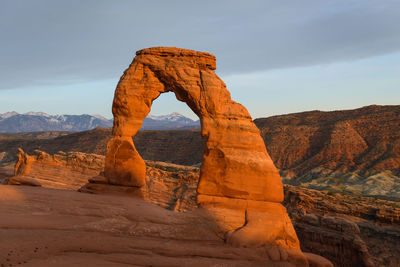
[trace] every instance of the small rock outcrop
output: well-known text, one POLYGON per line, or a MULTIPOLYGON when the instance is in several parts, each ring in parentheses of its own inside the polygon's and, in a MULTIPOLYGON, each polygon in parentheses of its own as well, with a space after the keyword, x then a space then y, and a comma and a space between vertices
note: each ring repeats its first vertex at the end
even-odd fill
POLYGON ((153 203, 161 207, 178 212, 189 211, 197 208, 196 197, 196 189, 199 178, 199 169, 195 167, 191 167, 161 162, 146 161, 146 186, 141 188, 115 186, 108 184, 105 177, 97 174, 102 173, 104 169, 104 156, 79 152, 61 152, 51 155, 39 150, 35 150, 32 156, 20 149, 18 155, 18 159, 15 164, 15 175, 8 179, 6 184, 11 185, 15 185, 38 186, 47 188, 77 190, 81 192, 98 194, 119 195, 131 197, 139 196, 148 202, 153 203))
POLYGON ((61 152, 51 155, 39 150, 35 150, 32 155, 30 155, 21 149, 19 149, 16 163, 14 169, 14 177, 9 178, 8 184, 13 185, 21 185, 40 186, 59 189, 69 189, 76 190, 86 183, 89 178, 94 176, 104 169, 104 156, 93 154, 89 154, 78 152, 61 152))
POLYGON ((225 238, 228 243, 237 246, 259 247, 265 245, 275 245, 299 250, 299 242, 285 208, 280 204, 283 200, 283 187, 280 176, 267 152, 259 131, 245 107, 232 100, 224 82, 215 74, 216 60, 212 54, 177 48, 157 47, 138 51, 132 63, 122 76, 116 88, 112 109, 114 117, 113 138, 108 142, 104 174, 109 184, 136 187, 143 187, 146 183, 146 168, 145 163, 134 146, 132 138, 140 128, 144 119, 148 115, 153 101, 166 92, 174 92, 178 100, 185 102, 201 120, 201 134, 205 142, 199 179, 197 201, 210 217, 225 229, 225 238))

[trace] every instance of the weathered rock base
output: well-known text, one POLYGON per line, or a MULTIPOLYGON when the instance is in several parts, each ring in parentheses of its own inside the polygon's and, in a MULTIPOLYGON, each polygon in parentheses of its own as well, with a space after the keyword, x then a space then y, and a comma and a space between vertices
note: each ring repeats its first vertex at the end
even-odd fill
POLYGON ((0 250, 0 264, 7 266, 21 264, 28 266, 191 266, 258 266, 303 267, 312 266, 333 267, 315 255, 302 254, 299 250, 270 245, 255 248, 237 247, 225 243, 218 235, 219 226, 202 208, 189 212, 179 213, 167 210, 139 199, 120 196, 85 194, 68 190, 61 190, 38 187, 0 185, 0 250))
POLYGON ((68 152, 70 153, 61 152, 51 155, 36 149, 32 155, 25 153, 20 147, 14 169, 14 176, 8 179, 8 185, 21 185, 40 186, 52 188, 63 189, 78 190, 89 178, 98 174, 104 167, 104 156, 93 154, 89 154, 78 152, 68 152))
POLYGON ((279 203, 254 201, 238 199, 234 199, 202 195, 198 195, 197 200, 201 208, 220 225, 225 235, 225 239, 228 244, 239 247, 258 247, 266 245, 273 245, 286 248, 291 248, 300 250, 300 245, 290 219, 287 214, 286 209, 279 203))
MULTIPOLYGON (((104 158, 98 155, 77 153, 61 153, 50 155, 41 151, 37 151, 31 156, 22 152, 16 165, 17 175, 10 180, 9 184, 39 186, 61 189, 70 189, 72 185, 78 184, 82 186, 78 191, 101 195, 107 195, 111 198, 124 198, 126 202, 140 202, 144 200, 170 210, 184 212, 185 216, 197 216, 196 225, 201 224, 213 235, 212 239, 216 239, 225 244, 231 249, 236 248, 240 251, 250 249, 257 251, 262 262, 272 261, 274 265, 284 262, 304 267, 307 261, 312 266, 332 266, 326 264, 315 255, 310 258, 299 250, 293 236, 286 235, 292 230, 290 225, 283 223, 278 226, 269 224, 271 219, 278 220, 287 217, 286 212, 282 205, 278 203, 225 198, 202 195, 197 198, 196 187, 199 177, 198 169, 194 168, 160 162, 146 162, 146 187, 137 187, 110 185, 104 176, 99 175, 88 178, 89 183, 82 182, 82 174, 88 177, 88 173, 101 172, 104 165, 104 158), (24 168, 28 158, 29 168, 24 168), (65 175, 61 181, 59 175, 65 175), (52 173, 48 171, 55 171, 58 173, 52 173), (89 171, 88 165, 92 164, 89 171), (280 214, 283 218, 278 218, 280 214)), ((71 260, 67 256, 57 259, 66 263, 71 260)), ((105 259, 95 259, 100 262, 105 259)), ((60 190, 58 194, 64 194, 60 190)), ((147 258, 147 262, 153 262, 147 258)), ((92 259, 86 255, 87 259, 92 259)))

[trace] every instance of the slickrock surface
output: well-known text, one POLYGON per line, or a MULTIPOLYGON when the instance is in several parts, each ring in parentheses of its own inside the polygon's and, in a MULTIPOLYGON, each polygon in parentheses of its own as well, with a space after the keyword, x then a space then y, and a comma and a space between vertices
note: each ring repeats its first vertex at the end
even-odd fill
POLYGON ((0 265, 7 266, 96 266, 286 266, 308 266, 306 259, 298 250, 279 249, 278 247, 240 248, 233 247, 224 243, 221 230, 215 220, 199 209, 194 212, 178 213, 167 210, 142 200, 130 197, 97 195, 81 193, 69 190, 61 190, 38 187, 0 185, 0 265))
MULTIPOLYGON (((160 162, 148 162, 147 171, 147 186, 142 188, 117 186, 102 183, 101 176, 89 178, 96 183, 88 183, 79 191, 96 193, 91 195, 67 190, 57 190, 44 187, 52 187, 68 189, 82 182, 81 178, 91 158, 93 163, 91 170, 101 170, 104 165, 104 156, 80 153, 78 160, 70 154, 61 153, 50 155, 38 150, 32 157, 20 150, 19 159, 16 165, 16 178, 31 176, 33 181, 41 181, 43 187, 22 186, 0 186, 0 264, 7 266, 21 264, 28 266, 69 266, 73 265, 90 266, 253 266, 307 266, 310 262, 317 266, 332 266, 327 260, 314 255, 304 255, 297 249, 291 249, 286 246, 266 245, 249 248, 227 245, 224 238, 227 228, 206 209, 198 208, 196 200, 196 188, 199 178, 198 168, 182 166, 160 162), (63 179, 43 171, 55 166, 60 174, 72 176, 63 179), (178 213, 174 211, 188 211, 183 213, 178 213)), ((232 221, 242 220, 234 211, 230 214, 224 209, 224 216, 232 221)))
MULTIPOLYGON (((302 254, 298 249, 291 249, 284 246, 272 246, 266 245, 250 248, 231 246, 224 241, 226 226, 208 209, 198 208, 196 200, 196 186, 199 179, 198 168, 182 166, 160 162, 147 162, 147 186, 143 188, 127 187, 104 184, 99 175, 89 179, 97 183, 86 184, 80 191, 96 193, 86 194, 67 190, 51 189, 46 187, 61 188, 57 182, 60 178, 48 172, 40 172, 40 178, 29 178, 44 182, 43 187, 22 186, 0 186, 0 264, 7 266, 21 264, 28 266, 69 266, 73 265, 92 266, 257 266, 333 266, 325 259, 313 254, 302 254), (187 211, 179 214, 173 211, 187 211), (136 196, 144 198, 146 202, 136 196)), ((79 160, 71 154, 62 153, 50 155, 38 150, 31 156, 20 150, 19 160, 16 164, 15 174, 37 176, 38 166, 44 170, 56 165, 58 171, 65 175, 75 175, 63 180, 63 188, 68 189, 81 182, 80 176, 72 172, 82 173, 86 170, 101 170, 104 163, 104 156, 80 153, 79 160), (92 168, 87 167, 92 161, 92 168)), ((223 216, 233 223, 241 219, 236 212, 222 207, 223 216)))
MULTIPOLYGON (((328 194, 313 190, 285 185, 285 199, 284 203, 294 224, 303 251, 315 253, 329 259, 338 266, 371 266, 371 261, 377 266, 398 266, 400 255, 400 214, 400 204, 396 202, 362 197, 355 197, 338 194, 328 194)), ((146 187, 141 188, 141 195, 147 201, 167 209, 182 212, 195 210, 198 206, 196 202, 196 188, 199 177, 199 168, 171 164, 167 163, 146 161, 146 187)), ((99 194, 110 194, 120 196, 131 196, 137 194, 136 190, 129 191, 126 187, 113 186, 96 183, 89 183, 84 186, 81 191, 99 194)), ((56 179, 49 172, 47 179, 56 179)), ((42 168, 47 168, 46 163, 43 162, 42 168)), ((61 168, 68 168, 65 164, 61 168)), ((53 185, 49 183, 43 187, 53 185)))
MULTIPOLYGON (((105 163, 104 176, 108 184, 117 186, 142 187, 146 185, 146 165, 133 144, 132 138, 139 130, 145 117, 149 114, 152 102, 163 93, 173 91, 177 99, 186 103, 201 120, 201 134, 205 141, 199 180, 197 188, 197 202, 203 208, 207 208, 208 214, 224 227, 224 235, 226 242, 235 246, 256 247, 267 245, 275 245, 299 250, 299 242, 285 208, 279 203, 283 201, 283 188, 280 176, 267 152, 259 131, 245 107, 231 100, 230 94, 222 80, 214 72, 216 65, 215 57, 211 54, 178 48, 164 47, 155 47, 138 51, 133 61, 121 78, 116 89, 112 108, 114 119, 112 137, 108 143, 105 163)), ((98 184, 104 187, 104 180, 98 184)))

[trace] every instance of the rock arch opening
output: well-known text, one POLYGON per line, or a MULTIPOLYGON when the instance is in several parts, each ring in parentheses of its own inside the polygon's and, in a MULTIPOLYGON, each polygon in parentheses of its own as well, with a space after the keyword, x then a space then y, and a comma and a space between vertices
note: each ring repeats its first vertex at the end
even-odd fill
MULTIPOLYGON (((189 107, 186 103, 178 100, 177 99, 174 92, 170 91, 161 94, 158 98, 153 101, 149 115, 157 117, 163 116, 162 117, 168 116, 169 118, 172 115, 178 114, 185 117, 195 121, 199 120, 199 118, 189 107)), ((200 123, 198 127, 200 129, 200 123)))
POLYGON ((281 202, 283 198, 283 192, 280 177, 267 152, 263 141, 247 110, 241 105, 231 100, 230 95, 223 81, 215 74, 216 62, 215 57, 211 54, 176 48, 151 48, 138 51, 135 58, 129 68, 125 71, 116 88, 113 105, 114 124, 113 129, 113 137, 108 144, 106 159, 105 176, 111 184, 142 187, 145 183, 145 164, 136 149, 131 139, 138 131, 144 119, 150 111, 153 101, 163 93, 173 91, 178 100, 185 102, 200 119, 201 123, 201 134, 206 144, 203 152, 198 193, 205 195, 277 202, 281 202))
POLYGON ((200 168, 202 159, 202 152, 204 147, 204 143, 200 133, 200 120, 185 103, 177 100, 173 92, 167 92, 161 94, 157 99, 153 101, 149 115, 144 120, 141 128, 135 136, 133 141, 140 155, 146 162, 146 164, 156 164, 145 160, 158 161, 174 164, 196 167, 200 168))
POLYGON ((145 117, 149 114, 153 101, 163 93, 173 92, 178 100, 185 102, 201 120, 201 136, 205 140, 199 181, 197 187, 197 204, 201 207, 200 212, 219 227, 224 234, 227 243, 237 246, 253 246, 276 245, 300 250, 299 242, 285 208, 279 203, 283 201, 283 187, 280 176, 267 152, 259 131, 245 107, 233 101, 225 84, 215 73, 217 59, 211 54, 178 48, 156 47, 138 51, 132 63, 122 76, 116 88, 113 104, 114 123, 112 137, 108 143, 105 164, 104 175, 108 183, 123 186, 143 187, 146 183, 146 165, 136 149, 132 138, 140 128, 145 117))

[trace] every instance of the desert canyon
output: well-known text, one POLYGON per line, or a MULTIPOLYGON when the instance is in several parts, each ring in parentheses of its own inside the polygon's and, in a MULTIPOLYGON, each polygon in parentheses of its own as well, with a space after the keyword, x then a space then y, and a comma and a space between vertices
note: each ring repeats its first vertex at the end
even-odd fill
POLYGON ((76 133, 49 132, 29 140, 33 134, 23 133, 15 140, 6 135, 0 138, 0 144, 7 152, 0 151, 1 160, 7 163, 0 170, 0 266, 300 266, 400 266, 400 207, 397 188, 383 188, 384 181, 362 178, 378 176, 395 182, 399 174, 399 137, 380 142, 388 129, 398 129, 399 107, 385 107, 373 106, 349 112, 329 113, 311 112, 253 120, 244 106, 233 101, 223 81, 215 74, 216 60, 212 54, 177 48, 155 47, 138 51, 132 63, 122 76, 116 88, 113 104, 113 130, 102 128, 76 133), (168 131, 138 131, 159 94, 173 92, 178 100, 185 102, 200 119, 202 130, 168 131), (378 116, 377 123, 367 124, 364 117, 378 116), (380 131, 366 131, 368 127, 380 127, 380 131), (383 195, 387 199, 377 199, 375 195, 383 195))

